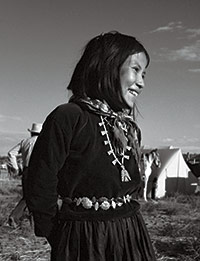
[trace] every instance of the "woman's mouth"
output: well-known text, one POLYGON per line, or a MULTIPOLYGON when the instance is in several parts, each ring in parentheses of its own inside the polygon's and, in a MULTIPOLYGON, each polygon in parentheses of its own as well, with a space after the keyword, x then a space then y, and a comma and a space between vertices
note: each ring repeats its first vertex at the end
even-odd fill
POLYGON ((138 96, 138 92, 134 90, 129 89, 128 92, 129 90, 129 94, 130 92, 133 96, 137 97, 138 96))

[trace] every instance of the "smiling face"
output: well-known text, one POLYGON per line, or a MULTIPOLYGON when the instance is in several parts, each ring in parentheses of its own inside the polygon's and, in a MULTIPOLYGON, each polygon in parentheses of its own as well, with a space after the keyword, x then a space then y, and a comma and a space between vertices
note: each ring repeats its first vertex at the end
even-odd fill
POLYGON ((145 85, 144 82, 145 73, 147 64, 147 60, 146 55, 142 52, 141 52, 129 56, 125 61, 121 67, 120 72, 120 82, 121 86, 122 96, 124 100, 130 109, 132 109, 134 105, 136 97, 140 94, 145 85))

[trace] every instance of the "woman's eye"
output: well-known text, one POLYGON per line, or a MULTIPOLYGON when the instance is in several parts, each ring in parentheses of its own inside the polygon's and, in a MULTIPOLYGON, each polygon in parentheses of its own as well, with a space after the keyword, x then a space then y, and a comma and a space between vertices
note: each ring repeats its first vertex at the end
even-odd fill
POLYGON ((139 68, 137 67, 133 67, 131 68, 137 72, 139 71, 139 68))

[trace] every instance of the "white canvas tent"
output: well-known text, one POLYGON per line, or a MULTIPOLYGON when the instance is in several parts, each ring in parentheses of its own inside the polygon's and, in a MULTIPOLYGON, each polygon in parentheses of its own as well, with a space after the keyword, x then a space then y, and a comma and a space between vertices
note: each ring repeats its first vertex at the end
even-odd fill
MULTIPOLYGON (((195 187, 196 182, 197 184, 197 178, 192 174, 183 157, 181 150, 178 148, 171 148, 170 147, 166 148, 158 149, 160 155, 161 163, 161 167, 157 168, 153 167, 152 169, 152 173, 149 180, 147 192, 150 196, 152 186, 152 182, 155 177, 157 177, 157 184, 156 195, 155 193, 156 198, 161 198, 165 196, 170 196, 177 192, 185 194, 190 194, 194 193, 195 187)), ((147 152, 147 149, 142 151, 147 152)))

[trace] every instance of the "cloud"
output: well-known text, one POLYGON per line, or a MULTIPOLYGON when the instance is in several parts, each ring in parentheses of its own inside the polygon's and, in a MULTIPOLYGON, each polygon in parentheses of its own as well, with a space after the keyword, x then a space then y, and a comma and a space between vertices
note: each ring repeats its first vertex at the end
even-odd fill
POLYGON ((197 69, 190 69, 187 71, 195 73, 200 73, 200 68, 195 68, 197 69))
MULTIPOLYGON (((189 45, 186 45, 178 49, 174 50, 170 50, 167 48, 161 48, 161 53, 158 55, 162 58, 164 58, 170 61, 179 61, 196 62, 200 62, 200 40, 197 40, 197 41, 189 45)), ((193 72, 199 72, 199 68, 190 70, 193 72)))
POLYGON ((200 146, 200 138, 195 137, 191 137, 183 136, 184 137, 180 137, 176 139, 176 142, 180 144, 187 144, 185 143, 194 144, 199 144, 200 146))
POLYGON ((152 33, 162 33, 171 32, 169 33, 175 32, 184 33, 186 38, 190 38, 189 39, 197 37, 200 35, 200 28, 187 28, 186 26, 182 25, 184 24, 180 21, 176 22, 170 22, 166 25, 159 27, 149 32, 152 33))
MULTIPOLYGON (((200 42, 199 38, 200 34, 200 28, 186 28, 180 21, 178 22, 171 22, 164 26, 159 27, 154 30, 153 30, 149 33, 158 33, 167 32, 171 33, 176 32, 176 36, 178 32, 180 36, 176 39, 182 40, 178 42, 178 43, 182 45, 179 49, 169 50, 169 49, 164 47, 164 48, 160 47, 160 52, 159 56, 166 59, 170 61, 180 61, 199 62, 200 60, 200 42), (183 47, 183 43, 185 44, 183 47)), ((197 69, 192 69, 191 72, 199 72, 199 70, 197 69)))
POLYGON ((199 62, 200 60, 200 39, 193 44, 186 46, 183 47, 179 49, 170 51, 169 54, 169 59, 175 61, 182 60, 194 62, 199 62))
POLYGON ((181 148, 181 150, 186 152, 188 151, 198 153, 200 153, 200 138, 196 137, 192 137, 182 136, 184 137, 169 138, 171 137, 163 138, 161 141, 161 145, 170 146, 181 148))
POLYGON ((16 116, 12 116, 4 115, 0 114, 0 122, 4 122, 8 120, 12 120, 21 121, 22 119, 20 117, 16 116))
POLYGON ((181 146, 181 150, 184 152, 187 152, 198 153, 199 155, 200 151, 200 146, 193 146, 187 145, 189 146, 185 145, 187 146, 181 146))
POLYGON ((167 143, 172 142, 175 140, 171 138, 163 138, 162 141, 163 143, 167 143))
POLYGON ((171 22, 164 26, 159 27, 149 32, 151 33, 168 32, 166 31, 170 32, 173 32, 178 29, 180 29, 178 30, 185 28, 182 26, 182 22, 178 21, 180 22, 171 22))
POLYGON ((200 34, 200 30, 198 27, 197 29, 193 28, 194 29, 186 29, 186 31, 185 32, 189 34, 188 37, 191 38, 198 37, 200 34))

